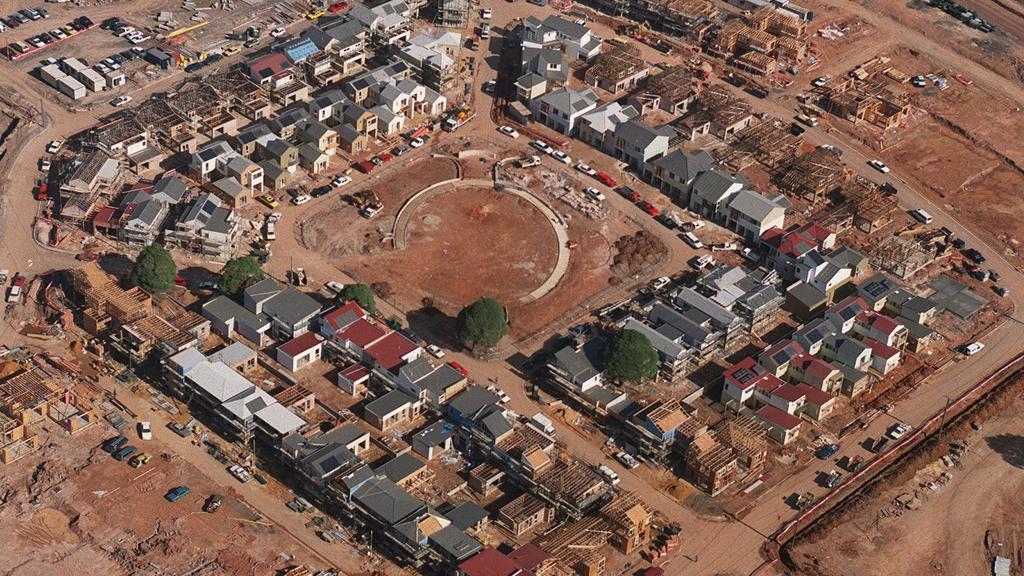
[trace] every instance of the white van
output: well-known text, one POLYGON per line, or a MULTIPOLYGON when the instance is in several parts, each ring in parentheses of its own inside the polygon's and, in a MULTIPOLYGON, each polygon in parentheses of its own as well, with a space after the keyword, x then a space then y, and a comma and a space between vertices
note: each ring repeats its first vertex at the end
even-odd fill
POLYGON ((620 484, 620 479, 616 472, 615 472, 610 468, 606 465, 602 464, 598 466, 598 471, 614 486, 620 484))
POLYGON ((265 231, 264 236, 266 241, 272 241, 276 239, 275 227, 275 223, 268 221, 265 226, 265 231))
POLYGON ((681 236, 684 242, 688 244, 691 248, 698 249, 704 248, 702 242, 691 232, 684 232, 681 236))
POLYGON ((964 354, 968 356, 972 356, 980 351, 984 348, 984 344, 981 342, 974 342, 964 346, 963 350, 964 354))
POLYGON ((933 221, 933 217, 926 211, 922 209, 916 209, 911 212, 911 214, 915 219, 924 224, 929 224, 933 221))

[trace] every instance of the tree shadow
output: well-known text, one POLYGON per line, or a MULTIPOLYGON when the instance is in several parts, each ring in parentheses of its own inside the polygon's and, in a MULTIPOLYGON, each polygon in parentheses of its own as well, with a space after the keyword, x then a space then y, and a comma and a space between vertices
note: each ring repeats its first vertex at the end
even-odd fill
POLYGON ((462 348, 456 338, 456 318, 446 314, 434 307, 428 306, 408 312, 406 316, 410 329, 429 343, 437 344, 449 349, 455 350, 462 348))
POLYGON ((134 266, 134 261, 126 255, 118 253, 107 253, 98 259, 97 263, 103 271, 119 279, 122 283, 127 282, 127 278, 129 277, 134 266))
POLYGON ((1024 468, 1024 436, 1012 434, 1002 434, 1000 435, 986 437, 985 441, 992 450, 997 453, 1003 458, 1005 462, 1017 468, 1024 468))

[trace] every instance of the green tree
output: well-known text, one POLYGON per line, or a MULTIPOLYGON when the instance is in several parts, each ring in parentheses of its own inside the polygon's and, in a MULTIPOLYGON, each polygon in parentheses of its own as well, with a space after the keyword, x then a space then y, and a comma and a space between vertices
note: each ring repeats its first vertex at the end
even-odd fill
POLYGON ((348 284, 338 295, 335 301, 339 304, 343 304, 349 301, 355 301, 359 306, 372 315, 376 315, 376 306, 374 294, 370 288, 364 284, 348 284))
POLYGON ((394 330, 400 330, 402 327, 402 322, 400 318, 395 315, 388 318, 387 323, 388 327, 394 330))
POLYGON ((156 244, 151 244, 142 249, 137 258, 130 277, 132 282, 150 292, 163 292, 173 286, 177 273, 177 268, 169 252, 161 246, 156 244))
POLYGON ((636 330, 623 330, 610 338, 604 353, 606 373, 613 378, 622 381, 637 382, 652 378, 656 375, 658 367, 658 354, 646 336, 636 330))
POLYGON ((220 291, 228 295, 234 296, 252 284, 263 279, 264 274, 257 259, 251 255, 230 260, 223 268, 219 286, 220 291))
POLYGON ((481 298, 472 304, 464 308, 459 314, 457 320, 457 335, 460 342, 464 345, 470 347, 481 345, 487 348, 493 348, 508 332, 507 318, 503 307, 500 302, 492 298, 481 298))

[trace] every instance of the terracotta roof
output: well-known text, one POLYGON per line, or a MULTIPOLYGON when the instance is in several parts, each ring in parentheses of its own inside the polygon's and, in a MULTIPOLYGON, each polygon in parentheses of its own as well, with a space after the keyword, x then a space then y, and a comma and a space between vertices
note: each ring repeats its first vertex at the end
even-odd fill
POLYGON ((388 332, 363 318, 353 323, 339 333, 338 331, 338 337, 351 342, 357 346, 364 348, 383 338, 388 332))
POLYGON ((821 390, 815 388, 806 384, 800 383, 797 386, 805 396, 808 403, 818 406, 822 406, 835 398, 835 397, 821 390))
POLYGON ((733 365, 724 372, 725 379, 734 386, 742 390, 746 390, 755 385, 758 376, 764 372, 764 368, 758 364, 756 360, 752 357, 747 357, 733 365))
POLYGON ((873 355, 888 359, 900 354, 899 350, 882 342, 870 338, 865 340, 864 339, 864 344, 871 349, 873 355))
POLYGON ((338 372, 339 375, 344 377, 353 382, 358 382, 369 377, 371 371, 361 364, 354 364, 338 372))
POLYGON ((791 384, 784 384, 778 387, 771 392, 772 396, 780 398, 791 403, 796 402, 805 397, 805 395, 799 387, 791 384))
POLYGON ((787 430, 791 430, 798 427, 801 422, 800 418, 787 413, 772 406, 767 405, 756 411, 756 415, 764 421, 787 430))
POLYGON ((532 576, 532 572, 526 571, 515 561, 495 548, 491 547, 482 551, 473 557, 459 564, 459 570, 466 576, 532 576))
POLYGON ((322 339, 313 332, 307 332, 281 345, 278 349, 293 358, 313 348, 322 343, 322 339))
POLYGON ((416 344, 398 332, 391 332, 386 336, 378 340, 366 349, 366 353, 371 357, 383 368, 390 371, 405 363, 402 357, 412 352, 418 348, 416 344))
POLYGON ((511 552, 508 556, 519 566, 526 570, 533 570, 552 556, 532 543, 528 543, 511 552))
POLYGON ((754 383, 755 386, 767 394, 774 394, 776 390, 786 385, 786 383, 771 373, 764 373, 754 383))
POLYGON ((871 315, 871 317, 866 319, 866 323, 872 328, 884 334, 890 335, 897 331, 902 325, 897 321, 885 315, 875 313, 871 315))
POLYGON ((837 369, 827 362, 808 354, 800 354, 793 362, 806 374, 814 377, 819 380, 823 380, 832 374, 837 369))

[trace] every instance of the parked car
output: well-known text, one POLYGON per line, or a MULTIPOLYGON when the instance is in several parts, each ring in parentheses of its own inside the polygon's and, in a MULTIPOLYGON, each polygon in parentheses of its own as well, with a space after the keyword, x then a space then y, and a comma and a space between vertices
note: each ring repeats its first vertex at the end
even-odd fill
POLYGON ((598 202, 603 202, 605 199, 605 195, 596 188, 594 187, 587 187, 584 191, 586 195, 598 202))
POLYGON ((119 435, 104 441, 101 445, 101 449, 106 452, 112 454, 118 451, 128 443, 128 439, 124 435, 119 435))
POLYGON ((352 178, 346 175, 341 175, 332 180, 331 185, 336 188, 349 184, 352 180, 352 178))
POLYGON ((142 467, 148 463, 152 459, 152 455, 146 452, 142 452, 131 457, 128 461, 129 466, 136 468, 142 467))
POLYGON ((327 12, 332 13, 336 13, 344 10, 348 8, 349 4, 345 2, 337 2, 332 4, 328 7, 327 12))
POLYGON ((671 279, 665 275, 654 280, 651 285, 651 289, 656 292, 661 290, 667 286, 671 283, 671 279))
POLYGON ((392 153, 396 156, 400 156, 412 150, 411 146, 406 145, 402 145, 397 147, 392 150, 392 153))
POLYGON ((693 262, 693 266, 698 270, 703 270, 715 264, 714 258, 709 254, 704 254, 700 256, 695 258, 693 262))
POLYGON ((217 494, 213 494, 206 500, 203 507, 203 511, 208 513, 212 513, 217 511, 221 506, 223 501, 223 497, 217 494))
POLYGON ((233 465, 228 468, 229 473, 242 483, 245 483, 252 479, 251 474, 243 467, 239 465, 233 465))
POLYGON ((128 445, 121 448, 117 451, 112 454, 113 458, 119 461, 123 461, 137 452, 139 450, 134 446, 128 445))
POLYGON ((704 247, 703 243, 691 232, 684 232, 680 237, 684 242, 692 248, 698 250, 704 247))
POLYGON ((52 154, 58 152, 64 144, 64 141, 60 139, 56 139, 51 141, 46 148, 46 152, 52 154))
POLYGON ((649 202, 644 201, 638 203, 638 207, 646 213, 651 216, 658 216, 660 212, 654 205, 649 202))
POLYGON ((891 428, 888 433, 889 437, 894 440, 898 440, 911 430, 911 426, 905 423, 899 423, 891 428))
POLYGON ((409 144, 413 149, 418 148, 424 145, 425 144, 425 140, 423 138, 419 137, 411 140, 410 140, 409 144))
POLYGON ((824 481, 825 487, 831 489, 838 485, 842 477, 842 474, 836 470, 832 469, 827 476, 824 481))
POLYGON ((979 265, 983 264, 987 259, 977 250, 973 248, 970 248, 963 251, 963 256, 964 256, 979 265))
POLYGON ((545 154, 550 154, 555 151, 550 145, 545 142, 541 140, 533 140, 529 145, 545 154))
POLYGON ((974 342, 963 346, 962 351, 967 356, 972 356, 976 354, 981 351, 984 347, 984 343, 980 342, 974 342))
POLYGON ((572 161, 571 157, 567 154, 559 150, 555 150, 550 153, 551 156, 564 164, 569 165, 572 161))
POLYGON ((152 439, 152 427, 150 421, 141 421, 138 425, 138 432, 141 439, 147 441, 152 439))
POLYGON ((481 18, 487 20, 488 20, 492 18, 492 10, 488 8, 484 8, 481 12, 481 18))
POLYGON ((179 486, 172 489, 165 494, 165 499, 172 503, 177 501, 187 496, 190 492, 190 488, 186 486, 179 486))
POLYGON ((431 344, 425 347, 425 350, 432 356, 439 359, 444 357, 445 355, 444 351, 442 350, 436 345, 431 344))
POLYGON ((329 281, 324 285, 327 289, 336 294, 341 293, 344 289, 345 285, 339 282, 331 280, 333 281, 329 281))
POLYGON ((265 205, 272 209, 278 207, 279 201, 269 194, 264 194, 259 197, 258 200, 265 205))
POLYGON ((604 172, 598 172, 593 176, 603 184, 611 188, 617 187, 617 183, 611 176, 604 172))
POLYGON ((311 196, 305 194, 301 194, 292 199, 292 203, 297 206, 303 205, 311 200, 311 196))
POLYGON ((827 444, 822 446, 815 450, 815 457, 822 460, 826 460, 830 458, 839 451, 840 447, 836 444, 827 444))
POLYGON ((501 125, 498 130, 502 133, 514 139, 519 137, 520 133, 511 127, 506 125, 501 125))
POLYGON ((333 190, 333 187, 329 185, 323 185, 325 186, 320 186, 313 189, 309 195, 313 198, 319 198, 329 193, 333 190))
POLYGON ((889 173, 890 169, 885 163, 876 159, 868 161, 868 165, 882 173, 889 173))
POLYGON ((39 163, 39 167, 40 171, 45 172, 49 172, 51 165, 51 161, 48 159, 41 159, 39 163))
POLYGON ((589 176, 595 176, 597 172, 593 168, 586 164, 581 162, 576 165, 575 168, 578 171, 589 176))
POLYGON ((619 484, 621 480, 617 473, 606 465, 602 464, 597 467, 600 474, 605 477, 608 481, 610 483, 614 486, 619 484))
POLYGON ((620 451, 614 454, 613 457, 624 466, 629 469, 633 469, 637 468, 641 464, 638 460, 631 455, 625 452, 620 451))

